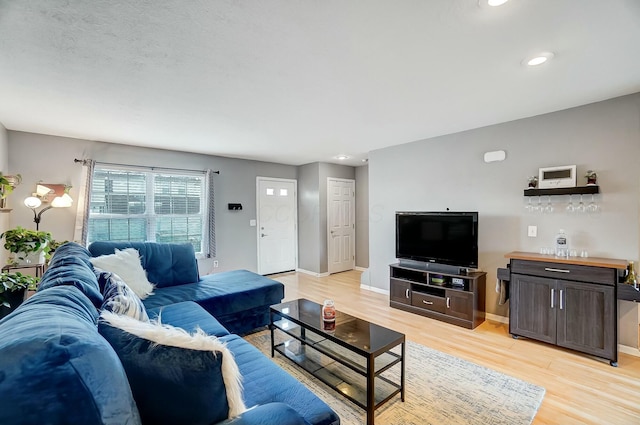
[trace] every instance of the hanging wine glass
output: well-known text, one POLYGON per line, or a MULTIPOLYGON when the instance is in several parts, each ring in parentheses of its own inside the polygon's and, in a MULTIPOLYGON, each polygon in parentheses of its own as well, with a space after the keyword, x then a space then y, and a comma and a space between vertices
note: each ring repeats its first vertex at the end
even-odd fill
POLYGON ((551 202, 551 197, 549 194, 547 204, 544 208, 544 213, 549 213, 547 214, 553 213, 554 209, 554 208, 551 202))
POLYGON ((600 212, 600 207, 595 201, 594 196, 592 193, 590 203, 587 205, 586 210, 588 213, 593 214, 600 212))
POLYGON ((531 197, 528 197, 528 201, 526 205, 525 206, 525 210, 530 213, 532 212, 534 207, 531 201, 531 197))
POLYGON ((586 208, 583 202, 583 196, 581 193, 580 198, 580 200, 578 205, 576 208, 576 212, 581 213, 582 213, 586 212, 586 208))
POLYGON ((543 212, 543 207, 541 201, 541 197, 538 197, 538 202, 533 208, 533 212, 539 213, 543 212))
POLYGON ((570 193, 570 198, 569 203, 566 208, 566 212, 572 214, 576 212, 576 208, 572 200, 572 196, 570 193))

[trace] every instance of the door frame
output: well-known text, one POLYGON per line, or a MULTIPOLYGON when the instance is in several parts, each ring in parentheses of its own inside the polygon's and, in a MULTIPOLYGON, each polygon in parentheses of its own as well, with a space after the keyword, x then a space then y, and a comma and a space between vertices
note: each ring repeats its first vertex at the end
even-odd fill
POLYGON ((293 210, 294 218, 294 254, 295 258, 294 265, 295 265, 294 269, 298 270, 298 218, 297 179, 276 178, 260 176, 256 176, 256 238, 257 258, 256 256, 258 274, 262 274, 261 266, 260 239, 260 183, 263 181, 270 181, 291 182, 294 186, 294 212, 293 210))
POLYGON ((356 204, 355 200, 356 188, 356 183, 355 179, 332 177, 327 177, 326 194, 325 192, 326 200, 326 236, 327 250, 326 248, 327 256, 327 273, 337 273, 330 270, 331 261, 330 263, 331 255, 330 249, 331 243, 331 236, 330 219, 331 209, 329 199, 330 180, 352 183, 353 187, 353 192, 351 213, 353 225, 353 236, 351 244, 351 248, 353 257, 352 261, 353 265, 352 270, 356 269, 356 263, 355 259, 356 251, 356 217, 355 208, 356 204))

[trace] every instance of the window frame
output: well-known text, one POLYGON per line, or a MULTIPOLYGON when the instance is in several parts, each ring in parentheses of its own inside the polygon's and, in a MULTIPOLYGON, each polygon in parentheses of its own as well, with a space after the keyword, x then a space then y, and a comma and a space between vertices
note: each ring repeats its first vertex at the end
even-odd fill
MULTIPOLYGON (((200 250, 194 249, 198 258, 205 258, 210 251, 209 242, 209 210, 208 212, 210 190, 206 172, 193 170, 167 169, 152 167, 141 167, 111 164, 96 164, 91 177, 93 184, 89 195, 88 210, 88 224, 87 243, 91 242, 93 220, 136 219, 143 219, 146 225, 145 234, 145 241, 152 242, 156 241, 158 221, 160 217, 167 218, 187 218, 186 226, 189 227, 188 218, 197 218, 200 223, 200 250), (144 212, 132 214, 119 214, 111 212, 93 212, 94 203, 96 175, 104 172, 129 173, 143 174, 145 182, 144 201, 144 212), (188 187, 185 193, 185 213, 179 213, 157 214, 156 209, 156 193, 157 183, 156 178, 160 176, 183 178, 196 178, 200 180, 199 213, 188 213, 188 187)), ((140 241, 137 239, 131 240, 130 223, 126 226, 129 231, 129 241, 140 241)), ((99 192, 98 195, 108 193, 105 188, 105 192, 99 192)), ((189 243, 189 241, 179 242, 175 243, 189 243)), ((104 202, 107 203, 106 196, 104 202)), ((189 234, 187 229, 187 239, 189 234)))

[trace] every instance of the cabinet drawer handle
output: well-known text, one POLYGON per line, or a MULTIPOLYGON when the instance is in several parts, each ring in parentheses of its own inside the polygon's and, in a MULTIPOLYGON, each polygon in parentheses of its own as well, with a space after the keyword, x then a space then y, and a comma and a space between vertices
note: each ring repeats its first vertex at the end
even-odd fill
POLYGON ((554 307, 555 290, 555 289, 552 288, 551 291, 551 309, 555 308, 554 307))
POLYGON ((450 308, 450 297, 447 297, 446 300, 446 307, 449 308, 450 308))
POLYGON ((433 305, 434 303, 430 301, 423 300, 422 302, 425 304, 429 305, 433 305))
POLYGON ((409 290, 407 287, 405 294, 405 296, 407 299, 410 298, 409 295, 409 290))
POLYGON ((570 273, 570 270, 564 269, 550 268, 546 268, 543 270, 551 272, 567 273, 570 273))

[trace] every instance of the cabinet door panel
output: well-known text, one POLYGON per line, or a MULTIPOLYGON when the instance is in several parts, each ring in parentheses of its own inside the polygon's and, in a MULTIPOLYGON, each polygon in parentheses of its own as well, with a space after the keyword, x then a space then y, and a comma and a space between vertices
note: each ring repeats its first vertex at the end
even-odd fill
POLYGON ((524 275, 512 274, 510 301, 510 333, 528 337, 542 341, 552 343, 556 343, 556 315, 555 310, 557 297, 554 280, 524 275))
POLYGON ((559 303, 557 313, 558 326, 557 333, 557 344, 564 347, 611 359, 617 350, 616 343, 616 331, 615 302, 614 287, 565 281, 558 281, 559 297, 559 303))
POLYGON ((466 320, 473 320, 473 294, 456 291, 448 291, 446 293, 446 313, 451 316, 466 320))
POLYGON ((411 304, 411 284, 408 282, 392 278, 390 281, 390 300, 406 304, 411 304))

